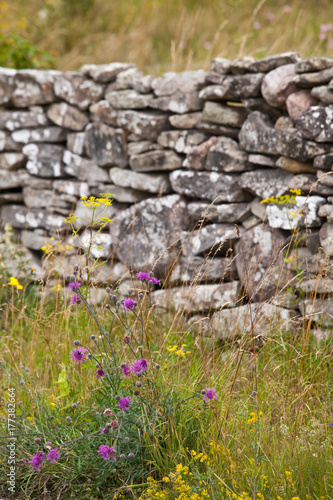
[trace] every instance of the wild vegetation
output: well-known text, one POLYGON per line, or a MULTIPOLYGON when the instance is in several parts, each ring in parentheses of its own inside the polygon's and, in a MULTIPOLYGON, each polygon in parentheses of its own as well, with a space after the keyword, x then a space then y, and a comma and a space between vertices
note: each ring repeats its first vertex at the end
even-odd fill
POLYGON ((280 1, 270 0, 173 0, 166 2, 162 0, 135 0, 106 2, 102 0, 14 0, 10 1, 2 0, 0 4, 0 65, 15 67, 43 67, 52 66, 61 70, 77 70, 82 64, 89 63, 99 64, 114 61, 135 62, 142 71, 156 74, 168 70, 180 71, 185 69, 206 68, 213 57, 220 56, 231 59, 241 56, 255 56, 260 58, 277 52, 297 51, 303 56, 330 56, 333 48, 333 5, 329 0, 280 1))
MULTIPOLYGON (((10 402, 15 401, 14 431, 17 467, 15 498, 24 499, 110 499, 117 498, 141 500, 242 500, 324 500, 333 498, 332 475, 333 471, 332 448, 333 416, 331 401, 332 375, 332 337, 317 344, 311 333, 310 325, 302 322, 288 331, 261 332, 259 337, 254 335, 255 315, 247 308, 254 325, 249 334, 220 341, 205 338, 200 330, 188 327, 184 312, 163 312, 152 305, 151 294, 155 287, 164 286, 148 269, 132 276, 142 281, 142 287, 130 291, 121 303, 116 284, 112 289, 102 286, 105 296, 102 306, 93 306, 90 300, 96 287, 93 278, 82 280, 82 267, 76 266, 66 282, 68 295, 63 293, 60 280, 51 297, 44 284, 33 281, 33 270, 14 276, 6 275, 6 262, 1 260, 1 332, 2 404, 0 412, 1 434, 6 436, 0 450, 0 487, 7 496, 9 416, 10 402)), ((94 221, 95 208, 111 203, 106 198, 82 200, 92 209, 91 227, 104 227, 110 222, 101 215, 94 221)), ((18 248, 12 243, 12 259, 18 248)), ((84 252, 90 253, 92 239, 84 252)), ((45 252, 48 259, 53 252, 45 252)), ((66 219, 72 225, 73 217, 66 219)))

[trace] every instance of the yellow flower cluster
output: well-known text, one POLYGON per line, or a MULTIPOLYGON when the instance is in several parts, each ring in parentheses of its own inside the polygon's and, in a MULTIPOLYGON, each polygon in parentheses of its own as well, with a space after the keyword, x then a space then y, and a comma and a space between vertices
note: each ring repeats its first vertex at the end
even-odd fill
POLYGON ((275 197, 273 196, 269 198, 265 199, 264 199, 260 202, 261 204, 266 203, 276 203, 282 205, 292 203, 296 203, 296 196, 301 195, 301 190, 299 189, 290 189, 291 194, 292 193, 291 197, 289 194, 281 196, 275 197))
POLYGON ((198 485, 198 481, 194 479, 193 474, 190 472, 189 467, 180 463, 177 464, 175 472, 170 474, 162 479, 162 485, 151 477, 147 478, 147 482, 149 486, 143 495, 139 497, 139 500, 165 500, 169 499, 176 500, 207 500, 210 496, 205 481, 199 481, 199 487, 198 485), (162 489, 164 484, 164 488, 168 485, 169 489, 162 489))
MULTIPOLYGON (((24 288, 23 287, 15 277, 10 277, 10 282, 6 285, 13 286, 17 286, 15 287, 19 290, 24 288)), ((3 284, 3 287, 7 286, 5 285, 7 284, 3 284)))
POLYGON ((181 344, 183 345, 179 348, 177 345, 171 346, 173 347, 168 347, 167 350, 172 353, 173 351, 177 356, 181 357, 185 357, 187 353, 188 354, 192 352, 190 351, 185 351, 184 349, 186 346, 186 344, 181 344))
POLYGON ((95 209, 96 208, 100 207, 102 205, 106 206, 110 206, 112 204, 112 200, 110 198, 111 196, 115 196, 108 193, 101 193, 102 198, 97 198, 93 196, 87 197, 82 197, 81 200, 82 204, 86 207, 95 209))

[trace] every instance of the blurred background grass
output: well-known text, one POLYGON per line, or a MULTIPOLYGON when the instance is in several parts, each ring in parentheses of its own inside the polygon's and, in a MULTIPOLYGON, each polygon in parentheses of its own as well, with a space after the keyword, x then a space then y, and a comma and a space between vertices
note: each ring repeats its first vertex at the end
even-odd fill
POLYGON ((207 68, 212 58, 218 56, 230 59, 246 55, 260 57, 286 51, 298 51, 303 57, 316 56, 333 56, 333 2, 329 0, 281 0, 140 0, 39 0, 0 0, 0 65, 12 67, 52 67, 62 70, 78 70, 83 63, 135 62, 141 70, 155 74, 168 70, 180 71, 186 69, 207 68))

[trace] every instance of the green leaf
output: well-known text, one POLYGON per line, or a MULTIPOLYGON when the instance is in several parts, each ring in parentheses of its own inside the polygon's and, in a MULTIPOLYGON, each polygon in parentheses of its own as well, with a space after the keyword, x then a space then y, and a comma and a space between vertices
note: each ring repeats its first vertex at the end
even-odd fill
POLYGON ((54 399, 59 399, 65 397, 69 394, 70 390, 68 383, 66 372, 65 368, 63 368, 59 375, 57 383, 59 388, 60 394, 61 395, 54 399))

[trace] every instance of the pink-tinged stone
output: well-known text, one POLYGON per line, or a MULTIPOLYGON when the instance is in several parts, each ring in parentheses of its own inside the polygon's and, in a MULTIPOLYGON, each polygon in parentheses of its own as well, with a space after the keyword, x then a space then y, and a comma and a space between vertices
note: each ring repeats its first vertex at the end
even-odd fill
POLYGON ((207 155, 210 149, 217 143, 218 139, 217 137, 211 137, 210 139, 195 147, 187 154, 187 157, 184 163, 184 166, 191 170, 204 170, 205 163, 207 155))
POLYGON ((310 106, 318 105, 318 100, 311 95, 311 91, 303 89, 293 93, 288 96, 286 100, 286 104, 289 116, 294 120, 301 117, 306 111, 310 106))
POLYGON ((285 107, 286 100, 289 95, 297 90, 296 86, 292 81, 295 75, 295 64, 289 64, 278 67, 265 75, 261 88, 262 95, 269 105, 273 107, 281 108, 285 107))

